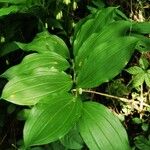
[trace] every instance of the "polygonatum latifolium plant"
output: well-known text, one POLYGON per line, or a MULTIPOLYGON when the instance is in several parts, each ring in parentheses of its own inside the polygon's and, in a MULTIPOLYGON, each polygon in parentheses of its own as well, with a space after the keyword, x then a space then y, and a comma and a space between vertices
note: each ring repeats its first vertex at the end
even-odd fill
POLYGON ((82 92, 86 92, 86 89, 94 88, 112 79, 121 72, 128 62, 135 50, 146 51, 150 40, 144 36, 146 33, 150 33, 150 23, 144 23, 140 24, 123 19, 119 14, 117 8, 113 7, 110 7, 99 10, 81 21, 76 25, 75 32, 73 39, 73 52, 74 54, 73 63, 69 63, 71 62, 69 51, 65 43, 59 37, 49 34, 47 30, 37 34, 33 41, 29 43, 14 42, 14 44, 24 51, 32 52, 32 54, 25 56, 21 63, 8 69, 8 70, 0 76, 7 78, 8 82, 5 86, 2 93, 1 98, 15 104, 20 105, 29 106, 31 109, 26 121, 23 131, 24 149, 30 149, 31 146, 42 145, 50 143, 59 140, 68 148, 81 149, 85 143, 90 150, 130 150, 128 139, 125 129, 120 122, 108 108, 103 105, 84 98, 81 96, 82 92), (67 136, 71 136, 74 135, 69 142, 67 136), (74 74, 69 74, 69 73, 71 69, 73 69, 74 74), (143 24, 146 27, 143 31, 143 24), (73 134, 74 131, 78 134, 73 134))

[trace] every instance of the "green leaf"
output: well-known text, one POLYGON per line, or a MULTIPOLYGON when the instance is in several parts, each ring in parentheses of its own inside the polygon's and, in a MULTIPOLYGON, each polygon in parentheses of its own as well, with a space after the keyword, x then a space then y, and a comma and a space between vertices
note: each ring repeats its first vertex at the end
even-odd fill
POLYGON ((54 141, 56 142, 51 142, 53 143, 49 144, 50 145, 49 148, 51 150, 69 150, 63 146, 60 141, 54 141))
POLYGON ((144 132, 148 131, 149 127, 149 123, 143 123, 141 127, 143 131, 146 131, 144 132))
POLYGON ((142 119, 138 118, 139 117, 134 117, 133 119, 132 117, 132 122, 135 124, 141 124, 142 123, 142 119))
POLYGON ((22 4, 26 3, 26 0, 0 0, 1 4, 2 2, 6 3, 17 4, 22 4))
POLYGON ((67 47, 63 40, 58 37, 54 35, 49 34, 47 31, 43 31, 45 32, 38 33, 35 38, 34 38, 32 42, 26 44, 24 43, 16 42, 17 46, 23 50, 28 51, 37 51, 39 53, 46 53, 51 51, 55 52, 64 57, 67 58, 69 57, 69 52, 67 47))
POLYGON ((150 32, 150 22, 139 22, 137 23, 133 23, 132 29, 132 33, 133 32, 144 34, 149 34, 150 32))
POLYGON ((66 148, 71 149, 81 149, 82 148, 84 143, 77 129, 75 128, 71 130, 70 131, 70 132, 64 136, 61 140, 61 142, 66 148))
POLYGON ((113 115, 109 110, 108 108, 102 105, 95 102, 85 102, 83 106, 83 113, 81 118, 79 121, 79 129, 82 137, 85 142, 89 148, 91 150, 130 150, 130 149, 126 132, 122 125, 118 119, 118 118, 113 115))
POLYGON ((145 79, 145 73, 141 73, 136 75, 133 77, 133 85, 134 87, 138 87, 138 86, 142 85, 145 79))
POLYGON ((139 74, 140 73, 144 73, 144 70, 141 68, 137 66, 132 66, 134 67, 131 67, 125 70, 127 71, 127 72, 133 75, 139 74))
POLYGON ((33 105, 37 103, 43 96, 56 92, 63 91, 68 91, 71 89, 72 83, 70 76, 69 76, 63 72, 59 72, 56 70, 41 68, 39 69, 37 69, 33 74, 27 75, 17 76, 10 80, 5 86, 2 93, 2 98, 10 102, 20 105, 33 105))
POLYGON ((68 94, 64 93, 58 94, 59 93, 51 95, 50 95, 41 99, 39 103, 33 107, 27 121, 26 121, 24 129, 24 140, 26 147, 33 145, 40 145, 49 143, 57 140, 61 138, 74 126, 76 122, 79 118, 81 114, 81 108, 82 104, 80 100, 80 99, 74 97, 68 94))
POLYGON ((77 77, 77 86, 80 88, 92 88, 97 86, 113 78, 117 75, 118 75, 128 62, 130 58, 134 51, 137 41, 138 40, 132 37, 123 37, 125 38, 120 38, 113 40, 109 42, 106 42, 100 45, 91 53, 86 62, 82 67, 77 77))
POLYGON ((16 44, 15 42, 9 42, 11 43, 6 43, 5 45, 1 47, 0 53, 0 57, 1 57, 11 52, 18 50, 19 48, 16 44))
POLYGON ((136 47, 136 49, 140 51, 141 52, 145 51, 144 52, 150 51, 149 46, 150 48, 150 38, 147 37, 139 34, 135 34, 131 33, 131 36, 137 37, 139 39, 139 43, 136 47))
POLYGON ((74 55, 76 56, 79 50, 79 49, 83 43, 87 40, 90 35, 91 37, 91 34, 99 32, 106 25, 112 22, 113 20, 113 16, 116 10, 116 7, 108 7, 110 8, 105 8, 98 11, 97 11, 96 15, 95 13, 91 19, 86 19, 88 20, 84 22, 86 23, 83 23, 81 27, 76 36, 76 38, 74 42, 74 55))
POLYGON ((125 20, 129 20, 129 19, 123 12, 118 9, 116 9, 116 17, 122 20, 122 19, 125 20))
POLYGON ((148 60, 144 57, 142 56, 139 61, 139 63, 140 67, 146 70, 149 66, 149 64, 148 60))
POLYGON ((120 36, 125 36, 127 32, 130 28, 131 24, 131 22, 127 21, 117 21, 115 22, 114 22, 104 27, 103 30, 98 33, 94 34, 91 35, 84 43, 80 48, 77 56, 76 57, 76 66, 77 68, 82 66, 84 62, 84 61, 90 54, 91 53, 104 42, 109 41, 115 38, 122 37, 120 36))
MULTIPOLYGON (((91 14, 89 15, 84 18, 80 20, 78 20, 80 21, 75 24, 74 32, 73 41, 75 40, 77 35, 81 33, 78 32, 80 32, 82 25, 86 23, 87 22, 89 21, 87 20, 93 19, 95 14, 91 14)), ((86 29, 86 28, 85 27, 85 29, 86 29)))
POLYGON ((145 73, 145 82, 148 87, 150 87, 150 73, 145 73))
POLYGON ((1 8, 0 11, 0 17, 14 13, 18 12, 20 9, 20 7, 15 5, 13 5, 5 8, 1 8))
POLYGON ((22 74, 26 75, 31 74, 34 70, 35 69, 43 67, 46 67, 50 69, 55 68, 53 69, 58 69, 60 71, 66 70, 69 66, 69 64, 66 59, 56 53, 52 52, 50 52, 46 54, 40 54, 36 53, 32 54, 26 56, 20 64, 13 67, 12 67, 5 72, 1 76, 6 78, 11 79, 16 76, 22 75, 22 74))
POLYGON ((17 113, 17 119, 20 120, 27 120, 27 119, 29 115, 31 110, 29 109, 22 109, 21 111, 17 113))
POLYGON ((135 139, 135 143, 136 147, 140 150, 149 150, 150 148, 150 137, 148 141, 144 136, 140 135, 142 136, 137 136, 135 139))

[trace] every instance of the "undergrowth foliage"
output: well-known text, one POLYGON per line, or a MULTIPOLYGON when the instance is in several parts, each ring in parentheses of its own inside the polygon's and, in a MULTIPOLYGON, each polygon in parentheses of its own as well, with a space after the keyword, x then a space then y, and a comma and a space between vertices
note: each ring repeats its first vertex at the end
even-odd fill
MULTIPOLYGON (((72 149, 81 149, 85 143, 90 150, 130 150, 127 134, 123 126, 117 117, 105 106, 97 102, 94 102, 89 99, 84 98, 83 93, 87 93, 89 89, 98 87, 102 84, 111 80, 119 74, 125 67, 136 50, 143 52, 149 50, 150 40, 144 35, 150 33, 150 23, 146 22, 138 23, 130 20, 121 12, 115 7, 109 7, 98 10, 85 18, 76 24, 72 43, 73 53, 73 58, 70 57, 70 51, 63 40, 57 36, 50 34, 44 27, 42 32, 38 33, 30 43, 12 42, 14 49, 9 51, 14 51, 18 48, 29 53, 27 56, 25 56, 21 63, 10 68, 3 73, 1 77, 9 79, 3 90, 1 97, 4 100, 19 105, 27 106, 29 113, 26 119, 23 131, 24 144, 21 149, 29 149, 33 146, 47 144, 59 140, 68 148, 72 149), (71 144, 69 143, 71 139, 71 144)), ((17 11, 21 5, 13 5, 6 9, 4 14, 0 12, 1 16, 17 11)), ((2 56, 9 52, 2 51, 1 56, 2 56)))

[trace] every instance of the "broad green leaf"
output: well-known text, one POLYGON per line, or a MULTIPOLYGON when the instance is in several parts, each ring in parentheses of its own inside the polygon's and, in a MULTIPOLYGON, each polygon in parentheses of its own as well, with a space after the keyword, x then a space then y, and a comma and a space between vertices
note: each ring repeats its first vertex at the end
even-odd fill
POLYGON ((23 43, 17 42, 16 43, 18 46, 20 48, 27 51, 37 51, 39 53, 46 53, 51 51, 55 52, 64 57, 67 58, 69 57, 69 54, 68 49, 66 45, 63 40, 58 37, 54 35, 49 34, 47 31, 43 31, 45 32, 38 33, 35 38, 34 38, 32 42, 25 44, 27 43, 23 43))
POLYGON ((61 56, 56 53, 52 52, 50 52, 46 54, 40 54, 36 53, 32 54, 26 56, 20 64, 13 67, 12 67, 5 72, 1 76, 5 77, 9 79, 10 79, 16 76, 23 75, 21 74, 27 75, 33 72, 34 70, 35 69, 43 67, 46 67, 50 69, 52 68, 57 69, 60 71, 66 70, 69 66, 69 64, 65 58, 61 56))
POLYGON ((110 112, 108 108, 102 105, 95 102, 85 102, 83 105, 83 113, 81 118, 79 121, 79 127, 80 133, 83 139, 89 148, 91 150, 130 150, 130 149, 126 132, 119 120, 118 118, 117 118, 110 112))
POLYGON ((74 56, 76 56, 79 50, 79 49, 83 43, 87 40, 90 35, 91 37, 91 34, 99 32, 106 25, 112 22, 113 21, 113 17, 116 10, 116 7, 111 7, 103 9, 102 9, 96 12, 98 13, 94 14, 92 18, 87 20, 85 23, 83 23, 81 27, 76 36, 76 38, 74 42, 74 56))
MULTIPOLYGON (((80 20, 78 20, 80 21, 75 24, 74 32, 73 41, 75 40, 77 35, 81 33, 78 33, 82 31, 80 31, 82 26, 83 25, 87 23, 88 25, 88 20, 94 20, 93 19, 95 14, 91 14, 89 15, 84 18, 80 20)), ((91 22, 92 21, 90 21, 90 22, 91 22)), ((90 24, 90 23, 89 22, 89 24, 90 24)), ((86 28, 85 29, 86 31, 86 28)))
POLYGON ((94 20, 93 18, 89 19, 85 22, 87 23, 82 24, 81 28, 78 32, 76 36, 76 38, 74 42, 74 56, 76 56, 78 52, 80 47, 82 46, 83 42, 83 41, 87 39, 89 35, 87 35, 90 30, 91 25, 93 24, 94 20))
POLYGON ((149 34, 150 32, 150 22, 140 22, 136 23, 133 23, 132 30, 132 32, 144 34, 149 34))
POLYGON ((27 1, 25 0, 0 0, 0 2, 8 3, 15 4, 23 4, 27 1))
POLYGON ((128 62, 130 58, 134 51, 137 41, 138 40, 132 37, 123 37, 125 38, 120 38, 113 40, 109 42, 106 42, 100 45, 91 53, 86 62, 82 67, 78 74, 77 79, 77 86, 80 88, 92 88, 97 86, 113 78, 117 75, 118 75, 128 62))
POLYGON ((148 87, 150 87, 150 74, 149 73, 145 73, 145 82, 148 87))
POLYGON ((63 72, 59 72, 55 70, 51 69, 39 68, 41 69, 37 69, 33 74, 18 76, 17 76, 10 80, 5 86, 2 93, 2 98, 10 102, 20 105, 33 105, 37 103, 43 96, 56 92, 63 91, 68 91, 71 89, 72 83, 70 76, 69 76, 63 72))
POLYGON ((77 68, 83 65, 83 62, 90 54, 91 53, 98 47, 104 42, 109 41, 115 38, 122 37, 120 36, 125 36, 127 32, 130 28, 131 26, 131 22, 127 21, 117 21, 115 22, 114 22, 110 24, 103 28, 103 30, 95 34, 92 34, 83 44, 80 48, 77 56, 76 57, 76 66, 77 68))
POLYGON ((15 13, 19 11, 20 9, 20 7, 15 5, 13 5, 5 8, 1 8, 0 11, 0 17, 11 14, 11 13, 15 13))
POLYGON ((35 105, 31 111, 29 116, 25 124, 24 131, 24 140, 26 147, 33 145, 40 145, 49 143, 57 140, 61 138, 66 134, 68 133, 70 129, 74 126, 76 122, 79 118, 81 114, 81 110, 82 104, 80 100, 80 99, 74 97, 69 94, 65 93, 60 93, 62 94, 56 93, 58 94, 49 95, 40 100, 40 102, 36 105, 35 105))
POLYGON ((134 87, 138 87, 138 86, 142 85, 145 79, 145 73, 143 72, 144 73, 140 73, 134 76, 133 79, 133 85, 134 87))
POLYGON ((61 140, 61 142, 66 148, 71 149, 77 149, 75 150, 79 149, 83 149, 82 148, 84 144, 84 143, 77 129, 75 128, 71 130, 70 129, 69 133, 64 136, 61 140))
POLYGON ((135 75, 139 73, 144 73, 144 70, 141 68, 137 66, 132 66, 134 67, 131 67, 125 70, 127 71, 127 72, 133 75, 135 75))

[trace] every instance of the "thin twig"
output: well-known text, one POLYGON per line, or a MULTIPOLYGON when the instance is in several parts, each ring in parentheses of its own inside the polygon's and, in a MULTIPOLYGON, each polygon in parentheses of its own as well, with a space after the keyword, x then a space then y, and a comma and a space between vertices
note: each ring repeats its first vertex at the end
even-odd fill
MULTIPOLYGON (((129 99, 116 96, 104 93, 98 92, 95 91, 82 89, 82 92, 86 93, 90 93, 99 95, 107 97, 114 99, 119 100, 125 103, 133 103, 133 99, 129 99)), ((149 105, 143 102, 143 106, 150 107, 149 105)), ((76 89, 71 90, 74 92, 75 92, 79 91, 76 89)), ((134 104, 139 104, 139 102, 134 101, 134 104)))
POLYGON ((88 90, 86 90, 82 89, 82 92, 89 93, 91 93, 103 96, 115 99, 119 100, 126 103, 132 103, 132 101, 128 99, 116 96, 104 93, 94 91, 88 90))
POLYGON ((141 85, 140 90, 140 111, 144 110, 143 109, 143 85, 141 85))
POLYGON ((7 134, 5 134, 5 135, 0 142, 0 144, 1 146, 7 136, 7 134))
MULTIPOLYGON (((143 93, 143 84, 141 84, 140 89, 140 109, 139 109, 141 113, 143 109, 143 101, 144 103, 143 98, 144 100, 143 93)), ((140 118, 142 119, 142 114, 140 114, 140 118)))

